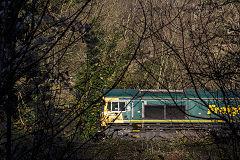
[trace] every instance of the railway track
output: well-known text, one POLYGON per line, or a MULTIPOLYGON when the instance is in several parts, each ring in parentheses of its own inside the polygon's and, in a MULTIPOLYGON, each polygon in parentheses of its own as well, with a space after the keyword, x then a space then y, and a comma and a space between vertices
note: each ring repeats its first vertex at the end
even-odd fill
MULTIPOLYGON (((132 125, 114 125, 104 131, 105 136, 119 137, 122 138, 128 138, 133 139, 131 138, 144 139, 169 139, 183 137, 189 137, 193 138, 194 137, 199 138, 203 137, 207 134, 212 134, 216 136, 216 135, 220 137, 230 137, 231 135, 230 129, 229 131, 226 126, 220 125, 215 125, 209 124, 199 125, 173 124, 172 125, 166 124, 157 125, 155 124, 136 124, 132 125)), ((240 133, 238 129, 239 134, 240 136, 240 133)))

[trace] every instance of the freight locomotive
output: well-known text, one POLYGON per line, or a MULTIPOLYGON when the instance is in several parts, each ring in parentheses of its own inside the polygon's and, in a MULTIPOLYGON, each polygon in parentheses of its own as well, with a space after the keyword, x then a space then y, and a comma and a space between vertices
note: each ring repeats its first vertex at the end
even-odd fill
POLYGON ((217 90, 213 91, 195 90, 176 90, 154 89, 103 89, 105 104, 102 115, 102 126, 130 126, 135 124, 147 127, 158 126, 167 127, 179 125, 189 126, 193 127, 200 126, 210 126, 218 124, 225 124, 226 121, 235 123, 239 123, 240 113, 240 91, 221 91, 217 90))

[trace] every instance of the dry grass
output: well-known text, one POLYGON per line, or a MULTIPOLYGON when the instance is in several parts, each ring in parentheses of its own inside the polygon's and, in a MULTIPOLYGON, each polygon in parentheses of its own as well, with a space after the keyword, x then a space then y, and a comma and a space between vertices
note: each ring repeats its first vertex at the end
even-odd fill
POLYGON ((159 140, 151 141, 153 140, 129 140, 114 138, 116 139, 109 139, 99 143, 94 150, 94 159, 116 159, 114 160, 121 159, 143 159, 176 160, 194 160, 217 159, 232 159, 231 155, 231 151, 227 149, 229 146, 222 144, 217 144, 213 143, 213 141, 209 139, 209 137, 198 139, 189 139, 181 138, 169 141, 159 140))

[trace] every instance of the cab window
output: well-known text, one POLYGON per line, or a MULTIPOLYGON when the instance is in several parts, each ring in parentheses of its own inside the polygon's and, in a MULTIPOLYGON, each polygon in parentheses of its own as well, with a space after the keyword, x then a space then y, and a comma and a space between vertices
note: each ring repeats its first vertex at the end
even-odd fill
POLYGON ((119 110, 121 111, 125 111, 126 110, 126 106, 125 102, 119 102, 119 110))
POLYGON ((107 110, 110 111, 111 111, 111 102, 108 102, 107 105, 107 110))
POLYGON ((107 110, 110 111, 116 112, 119 111, 126 111, 126 102, 119 101, 121 102, 117 101, 119 102, 108 102, 107 105, 107 110))
POLYGON ((112 102, 112 111, 118 111, 118 102, 112 102))

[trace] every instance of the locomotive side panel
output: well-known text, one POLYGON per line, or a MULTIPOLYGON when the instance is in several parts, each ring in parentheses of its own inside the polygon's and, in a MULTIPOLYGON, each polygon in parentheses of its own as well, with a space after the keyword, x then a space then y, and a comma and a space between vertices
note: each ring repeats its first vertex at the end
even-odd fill
POLYGON ((212 102, 208 100, 204 100, 204 102, 200 101, 202 100, 194 99, 188 99, 188 108, 187 113, 189 114, 188 119, 191 120, 196 120, 194 121, 198 120, 198 122, 209 122, 207 121, 211 122, 211 120, 206 121, 209 117, 208 113, 207 115, 208 109, 208 105, 211 104, 212 104, 212 102))
POLYGON ((174 99, 176 100, 168 99, 157 99, 153 100, 151 99, 147 99, 149 100, 145 100, 144 111, 145 109, 145 116, 143 120, 147 121, 145 122, 150 122, 150 120, 162 120, 159 122, 164 122, 164 120, 168 120, 166 121, 173 120, 185 120, 185 113, 187 105, 186 100, 182 99, 174 99))
POLYGON ((105 98, 106 105, 104 106, 103 119, 103 125, 109 123, 127 123, 125 124, 134 123, 188 123, 204 123, 223 122, 223 120, 219 119, 219 115, 231 120, 235 121, 239 121, 240 111, 240 105, 238 97, 229 97, 226 99, 222 98, 220 94, 216 91, 211 94, 208 93, 207 95, 205 91, 199 91, 199 95, 196 95, 194 91, 176 92, 169 94, 161 90, 156 90, 159 92, 150 93, 149 91, 143 93, 139 90, 123 89, 113 89, 105 98), (200 94, 201 98, 197 98, 200 94))

